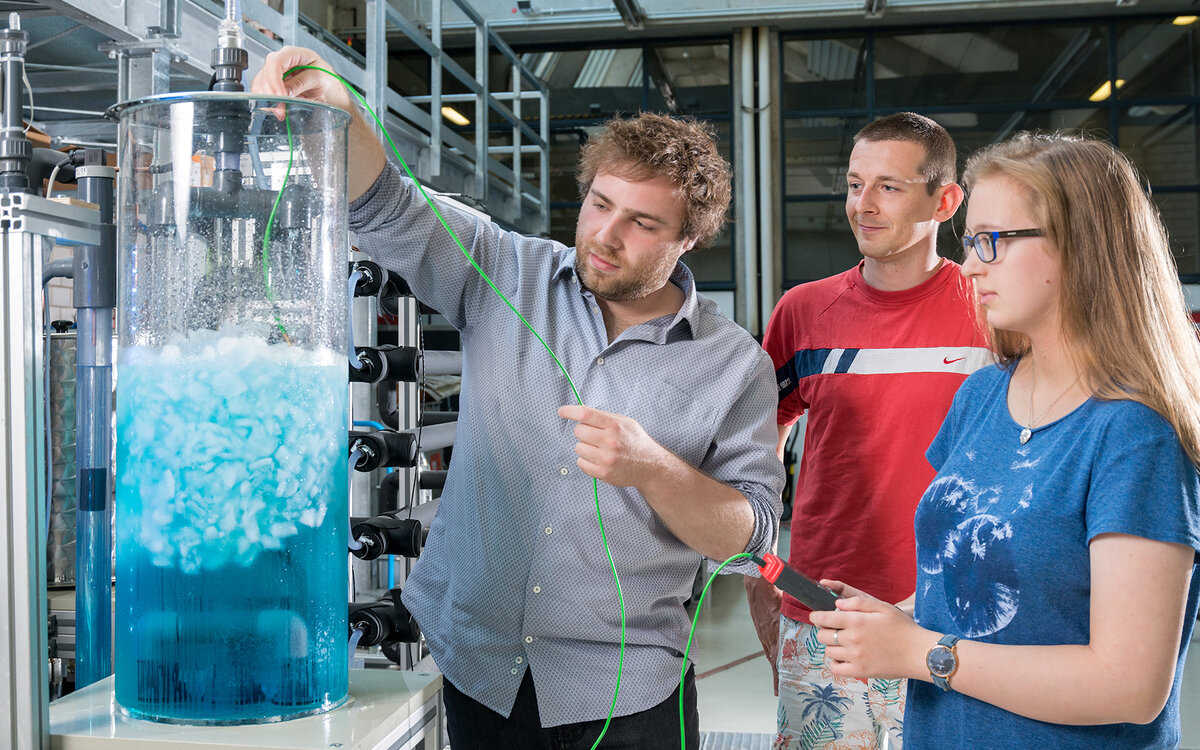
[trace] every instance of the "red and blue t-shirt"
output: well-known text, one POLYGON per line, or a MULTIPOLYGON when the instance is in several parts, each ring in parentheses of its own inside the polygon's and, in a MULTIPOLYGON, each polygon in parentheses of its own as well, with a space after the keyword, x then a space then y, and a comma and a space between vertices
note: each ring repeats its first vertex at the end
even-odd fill
MULTIPOLYGON (((914 592, 916 569, 913 518, 917 502, 935 474, 924 454, 941 425, 955 393, 967 375, 994 360, 975 321, 973 290, 957 264, 947 259, 930 279, 906 291, 882 291, 865 284, 860 266, 833 277, 795 287, 785 294, 773 313, 763 341, 776 369, 779 391, 778 424, 791 424, 807 412, 807 424, 792 516, 789 564, 813 579, 839 579, 884 600, 896 603, 914 592)), ((782 611, 785 616, 807 623, 808 609, 787 596, 782 611)))

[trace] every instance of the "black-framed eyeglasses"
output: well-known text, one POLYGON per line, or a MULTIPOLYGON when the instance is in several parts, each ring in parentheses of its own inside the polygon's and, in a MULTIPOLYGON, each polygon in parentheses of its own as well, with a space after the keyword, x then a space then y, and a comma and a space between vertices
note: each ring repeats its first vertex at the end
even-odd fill
POLYGON ((962 242, 964 253, 969 254, 973 248, 979 260, 985 263, 993 263, 997 258, 997 244, 1000 239, 1028 237, 1043 237, 1042 229, 1035 228, 1029 229, 1002 231, 991 231, 979 232, 974 235, 963 235, 962 242))

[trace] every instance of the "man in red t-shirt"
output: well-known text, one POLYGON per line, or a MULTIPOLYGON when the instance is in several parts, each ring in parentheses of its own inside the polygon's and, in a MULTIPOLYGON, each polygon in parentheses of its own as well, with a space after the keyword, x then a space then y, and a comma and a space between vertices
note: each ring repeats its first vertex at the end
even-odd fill
MULTIPOLYGON (((794 503, 789 564, 810 577, 838 579, 903 608, 914 592, 916 568, 913 513, 934 472, 924 456, 965 376, 993 360, 975 323, 973 289, 954 262, 936 254, 937 227, 952 217, 964 198, 957 183, 954 141, 938 123, 914 113, 899 113, 868 124, 855 137, 847 174, 846 213, 864 260, 847 272, 788 290, 774 310, 763 341, 776 369, 779 391, 779 455, 798 417, 808 414, 794 503)), ((893 749, 901 746, 905 685, 903 680, 858 680, 831 676, 824 664, 824 649, 808 619, 808 609, 761 579, 745 579, 754 625, 775 668, 780 702, 777 748, 823 748, 834 742, 893 749)))

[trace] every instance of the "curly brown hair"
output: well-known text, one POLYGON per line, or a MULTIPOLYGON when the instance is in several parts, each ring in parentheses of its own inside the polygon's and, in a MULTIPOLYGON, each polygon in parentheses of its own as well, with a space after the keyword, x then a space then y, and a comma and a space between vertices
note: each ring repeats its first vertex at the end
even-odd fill
POLYGON ((581 150, 577 174, 581 200, 585 198, 597 174, 612 174, 626 179, 643 180, 665 176, 676 186, 685 204, 681 238, 694 238, 696 248, 708 245, 723 227, 731 196, 731 174, 729 164, 720 155, 714 130, 710 125, 690 117, 679 118, 653 113, 641 112, 631 118, 609 120, 601 132, 591 137, 581 150))

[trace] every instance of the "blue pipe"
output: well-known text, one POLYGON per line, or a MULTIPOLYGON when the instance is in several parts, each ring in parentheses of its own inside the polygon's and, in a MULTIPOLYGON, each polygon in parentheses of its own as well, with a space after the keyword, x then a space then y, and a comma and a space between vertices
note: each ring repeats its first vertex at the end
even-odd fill
POLYGON ((103 165, 101 154, 90 152, 85 158, 85 166, 76 169, 80 198, 100 206, 101 245, 74 249, 74 305, 77 309, 76 366, 76 468, 77 474, 76 525, 76 690, 112 675, 112 505, 109 501, 112 484, 112 340, 116 282, 114 204, 115 171, 103 165))
POLYGON ((111 521, 109 457, 111 453, 112 375, 112 324, 111 311, 80 307, 77 314, 77 437, 76 458, 77 470, 76 527, 76 689, 93 683, 112 673, 111 590, 112 572, 111 521))

